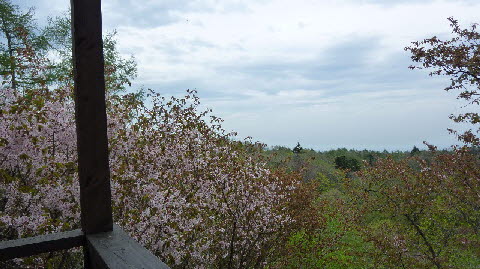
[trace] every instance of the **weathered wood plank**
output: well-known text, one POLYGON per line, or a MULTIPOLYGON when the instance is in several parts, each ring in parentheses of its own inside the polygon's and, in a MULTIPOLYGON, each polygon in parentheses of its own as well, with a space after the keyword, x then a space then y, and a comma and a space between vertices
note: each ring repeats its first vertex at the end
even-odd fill
POLYGON ((102 233, 87 235, 87 247, 90 264, 90 268, 101 268, 116 269, 131 268, 154 269, 165 269, 170 268, 162 262, 154 255, 130 237, 118 226, 114 224, 113 231, 102 233))
POLYGON ((107 121, 106 115, 105 92, 104 63, 102 37, 101 0, 71 0, 72 19, 73 55, 75 90, 75 105, 79 175, 80 187, 81 218, 82 228, 85 234, 112 231, 112 214, 109 165, 108 160, 107 121))
POLYGON ((84 243, 84 235, 82 231, 78 229, 73 231, 63 232, 32 237, 0 242, 0 259, 2 261, 14 258, 19 258, 49 252, 72 248, 82 246, 84 243))

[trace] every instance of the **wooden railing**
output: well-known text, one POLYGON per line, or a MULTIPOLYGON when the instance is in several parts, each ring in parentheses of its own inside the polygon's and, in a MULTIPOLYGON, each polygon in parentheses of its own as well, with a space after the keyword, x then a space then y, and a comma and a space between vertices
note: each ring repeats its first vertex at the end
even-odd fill
POLYGON ((75 88, 75 110, 77 141, 79 182, 80 186, 81 230, 70 231, 8 241, 0 242, 0 261, 77 247, 83 247, 84 259, 84 267, 93 269, 100 268, 169 268, 154 255, 131 238, 118 226, 113 223, 111 202, 110 173, 108 158, 107 122, 106 113, 104 65, 102 35, 101 0, 71 0, 74 74, 75 88))

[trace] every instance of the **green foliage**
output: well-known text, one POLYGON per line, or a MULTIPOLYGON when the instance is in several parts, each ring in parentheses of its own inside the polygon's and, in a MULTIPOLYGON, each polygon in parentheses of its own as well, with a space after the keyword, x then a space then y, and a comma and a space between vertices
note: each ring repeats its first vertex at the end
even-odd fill
POLYGON ((48 68, 48 63, 39 61, 47 52, 48 46, 47 38, 39 30, 33 17, 34 13, 33 8, 25 12, 20 10, 18 6, 13 4, 8 0, 0 0, 0 37, 6 41, 0 43, 0 76, 6 79, 2 83, 2 85, 9 83, 12 88, 20 90, 29 89, 33 87, 38 87, 39 83, 42 86, 48 82, 49 76, 40 79, 37 75, 38 73, 38 68, 48 68), (41 57, 34 57, 33 51, 41 57))
POLYGON ((352 158, 348 158, 345 156, 340 156, 335 158, 335 168, 344 170, 351 171, 355 172, 360 170, 361 166, 360 167, 360 162, 356 159, 352 158))
POLYGON ((320 220, 314 229, 308 229, 302 228, 292 232, 286 243, 287 252, 288 254, 280 259, 281 268, 378 268, 374 263, 370 255, 376 251, 373 244, 365 241, 360 232, 353 224, 352 218, 355 214, 348 209, 347 197, 335 189, 323 193, 317 198, 317 209, 320 213, 320 220))
POLYGON ((297 142, 297 145, 293 148, 292 152, 297 154, 302 152, 303 148, 301 147, 299 142, 297 142))
MULTIPOLYGON (((264 155, 268 157, 269 161, 269 166, 274 169, 285 168, 291 172, 299 172, 302 174, 304 181, 316 180, 319 174, 321 174, 328 178, 332 187, 338 186, 345 176, 346 172, 335 168, 335 159, 343 155, 347 159, 355 159, 353 166, 360 165, 361 169, 361 163, 372 166, 378 160, 386 158, 387 156, 395 160, 400 160, 410 157, 410 151, 380 152, 381 151, 360 150, 349 150, 345 148, 341 148, 333 150, 323 151, 323 152, 310 149, 302 149, 301 154, 296 154, 290 149, 286 147, 277 146, 270 149, 264 149, 264 155)), ((431 159, 432 153, 428 151, 421 150, 415 155, 422 159, 431 159)))
POLYGON ((414 146, 410 153, 410 156, 413 156, 419 153, 421 151, 415 146, 414 146))
MULTIPOLYGON (((49 19, 49 24, 44 30, 44 35, 48 38, 51 51, 59 58, 53 64, 53 72, 56 83, 61 86, 73 87, 72 43, 70 26, 71 24, 70 15, 69 13, 62 16, 49 19)), ((134 57, 124 58, 118 50, 116 38, 117 31, 114 31, 103 36, 103 47, 105 66, 105 81, 107 94, 113 94, 125 91, 127 86, 131 86, 131 82, 137 77, 137 65, 134 57)))
POLYGON ((429 162, 416 158, 397 161, 386 159, 379 161, 376 166, 362 171, 359 178, 347 182, 347 188, 351 193, 357 207, 363 214, 359 223, 365 227, 365 237, 375 243, 376 248, 381 249, 384 254, 376 258, 385 264, 400 265, 409 268, 442 268, 450 266, 454 268, 475 268, 477 258, 480 253, 480 243, 478 234, 480 219, 480 206, 478 199, 480 160, 463 149, 446 154, 438 154, 429 162))
POLYGON ((329 180, 327 176, 326 176, 320 172, 319 171, 315 180, 318 184, 319 185, 318 189, 320 192, 321 193, 325 192, 333 188, 334 188, 335 185, 329 180))

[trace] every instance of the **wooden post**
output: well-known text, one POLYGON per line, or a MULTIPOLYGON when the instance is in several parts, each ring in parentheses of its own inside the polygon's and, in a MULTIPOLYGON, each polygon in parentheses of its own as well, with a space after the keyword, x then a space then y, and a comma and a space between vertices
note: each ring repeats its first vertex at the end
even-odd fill
POLYGON ((104 64, 102 38, 101 0, 71 0, 74 74, 75 88, 75 104, 79 177, 80 185, 81 221, 82 230, 86 235, 96 233, 112 231, 113 226, 111 200, 110 179, 108 156, 107 125, 105 95, 104 64))

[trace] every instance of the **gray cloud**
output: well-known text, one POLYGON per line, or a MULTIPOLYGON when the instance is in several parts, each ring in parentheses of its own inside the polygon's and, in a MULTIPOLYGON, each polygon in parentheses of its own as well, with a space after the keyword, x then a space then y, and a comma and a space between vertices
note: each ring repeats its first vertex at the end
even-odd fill
POLYGON ((142 1, 132 0, 111 0, 107 2, 105 0, 103 9, 104 19, 108 27, 117 28, 126 25, 133 27, 155 27, 162 26, 181 21, 189 21, 189 18, 180 14, 189 12, 198 13, 208 13, 221 12, 226 13, 234 11, 237 12, 247 10, 247 6, 241 2, 233 2, 213 1, 209 3, 197 0, 146 0, 142 1))
POLYGON ((112 0, 103 3, 103 9, 104 21, 108 26, 116 28, 123 25, 127 25, 137 27, 149 27, 165 25, 182 19, 174 15, 174 11, 184 11, 191 8, 191 1, 183 0, 150 1, 118 0, 112 0))
MULTIPOLYGON (((123 53, 131 53, 139 56, 140 78, 135 82, 134 87, 151 88, 165 95, 181 95, 188 89, 198 89, 203 106, 214 108, 214 114, 225 118, 224 128, 239 131, 241 137, 249 136, 272 145, 293 146, 299 140, 304 146, 319 149, 341 147, 383 149, 410 149, 415 143, 418 147, 424 139, 444 147, 454 142, 445 130, 449 125, 448 115, 457 107, 453 96, 441 91, 447 81, 428 77, 425 72, 409 70, 410 58, 403 48, 414 37, 425 33, 410 31, 411 27, 399 22, 406 12, 414 12, 411 7, 394 9, 400 5, 429 3, 427 1, 399 0, 367 0, 360 2, 378 5, 374 13, 369 14, 370 8, 363 10, 359 17, 334 21, 325 28, 324 21, 315 21, 316 16, 286 21, 261 9, 263 13, 255 22, 264 23, 256 29, 244 29, 242 16, 232 21, 225 14, 252 14, 249 1, 155 1, 112 0, 103 2, 105 30, 116 28, 130 31, 123 39, 129 46, 121 46, 123 53), (378 14, 398 17, 393 23, 380 16, 375 21, 386 21, 388 28, 365 20, 365 16, 378 14), (197 27, 191 27, 186 23, 189 14, 197 14, 197 27), (216 28, 221 34, 207 31, 220 24, 225 27, 216 28), (209 14, 223 14, 211 22, 209 14), (316 39, 311 36, 323 34, 330 38, 316 39), (271 24, 274 31, 262 31, 271 24), (260 35, 248 36, 257 30, 260 35), (143 31, 137 37, 134 33, 143 31)), ((38 5, 37 14, 42 17, 53 10, 67 10, 69 0, 25 0, 25 4, 38 5)), ((356 16, 356 8, 349 8, 350 16, 356 16)), ((426 10, 440 5, 431 4, 426 10)), ((308 13, 309 9, 305 7, 302 12, 308 13)), ((450 0, 448 7, 454 6, 450 0)), ((359 3, 352 0, 351 5, 359 3)))
POLYGON ((323 90, 328 92, 328 96, 346 95, 355 92, 385 91, 403 89, 417 85, 429 86, 432 82, 425 79, 425 73, 417 71, 412 71, 407 68, 411 62, 408 54, 400 48, 398 52, 389 56, 388 60, 370 66, 368 55, 374 55, 379 48, 379 40, 374 38, 351 40, 328 49, 323 54, 327 56, 313 55, 311 59, 300 61, 273 59, 267 62, 261 61, 253 61, 247 63, 237 62, 227 65, 218 66, 214 69, 220 74, 227 76, 235 76, 243 78, 235 81, 234 87, 238 89, 253 89, 273 93, 286 89, 323 90))

